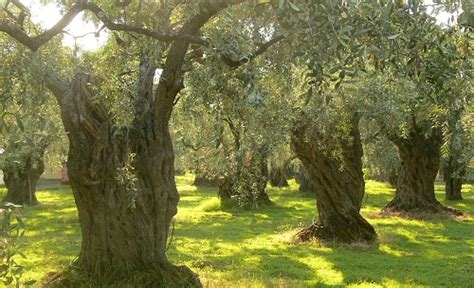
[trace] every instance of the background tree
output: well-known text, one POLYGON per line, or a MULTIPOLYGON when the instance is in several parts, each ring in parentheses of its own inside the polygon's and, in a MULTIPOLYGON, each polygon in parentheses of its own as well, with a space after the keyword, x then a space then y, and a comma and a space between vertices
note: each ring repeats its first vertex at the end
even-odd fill
POLYGON ((394 36, 373 45, 384 47, 393 47, 397 52, 388 55, 381 52, 391 50, 384 48, 374 56, 374 63, 383 69, 385 76, 373 80, 370 85, 365 83, 364 87, 371 87, 370 92, 364 91, 363 93, 371 96, 366 107, 375 106, 373 117, 378 118, 381 126, 390 140, 397 146, 401 163, 395 198, 385 207, 389 210, 408 212, 415 211, 427 211, 432 212, 449 211, 458 213, 441 205, 436 199, 434 193, 434 181, 438 171, 441 157, 440 148, 443 142, 443 132, 442 125, 449 119, 455 99, 462 94, 462 90, 469 78, 469 62, 463 46, 468 44, 463 40, 460 47, 452 36, 456 30, 444 30, 435 23, 433 18, 429 16, 419 7, 412 7, 399 12, 392 23, 394 36))
MULTIPOLYGON (((398 179, 398 174, 400 167, 400 162, 396 146, 386 138, 382 130, 370 121, 366 121, 365 117, 362 121, 361 130, 363 141, 364 158, 363 159, 365 171, 365 178, 372 179, 378 181, 387 182, 395 187, 398 179)), ((364 86, 364 81, 359 84, 364 86)))
POLYGON ((8 191, 4 201, 20 205, 27 204, 32 205, 38 202, 35 194, 37 183, 45 168, 44 158, 46 150, 52 141, 58 138, 59 134, 58 124, 59 118, 57 110, 52 102, 48 91, 41 82, 31 74, 31 65, 24 48, 13 43, 9 43, 4 35, 0 35, 0 51, 4 66, 0 76, 0 93, 1 97, 0 106, 1 113, 0 126, 2 137, 0 141, 0 145, 3 149, 1 160, 1 168, 3 172, 4 181, 8 191))

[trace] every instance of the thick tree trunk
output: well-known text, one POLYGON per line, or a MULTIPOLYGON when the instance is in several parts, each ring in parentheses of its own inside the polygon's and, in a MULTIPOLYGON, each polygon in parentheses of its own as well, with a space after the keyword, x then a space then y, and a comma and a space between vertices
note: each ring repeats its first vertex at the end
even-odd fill
MULTIPOLYGON (((301 127, 293 132, 292 145, 295 152, 308 172, 315 189, 319 219, 319 223, 302 230, 295 236, 300 240, 305 241, 314 237, 329 241, 333 241, 345 243, 361 242, 371 242, 377 238, 374 228, 359 214, 364 193, 364 183, 361 158, 363 153, 358 125, 358 115, 353 116, 351 133, 352 141, 345 141, 338 139, 330 139, 342 142, 340 146, 343 150, 339 158, 334 158, 329 151, 321 151, 321 144, 331 142, 327 139, 333 135, 326 135, 313 128, 301 127)), ((332 146, 323 145, 327 149, 332 146)))
POLYGON ((287 180, 285 171, 285 167, 279 167, 275 165, 272 165, 269 178, 270 178, 270 184, 274 187, 288 187, 289 185, 287 180))
POLYGON ((434 182, 439 169, 440 161, 440 149, 442 138, 440 131, 435 131, 428 138, 424 136, 422 132, 415 128, 406 139, 397 138, 393 140, 398 148, 401 162, 395 197, 392 201, 387 204, 384 210, 400 212, 412 212, 416 213, 423 212, 433 213, 442 212, 451 212, 459 215, 460 211, 447 207, 438 202, 435 196, 434 189, 434 182))
POLYGON ((445 198, 448 200, 463 200, 461 192, 462 189, 463 179, 465 173, 465 169, 461 168, 456 175, 453 161, 456 161, 452 158, 448 158, 443 166, 443 179, 445 183, 445 198))
POLYGON ((44 163, 42 159, 29 155, 24 157, 24 161, 20 164, 9 161, 4 165, 3 170, 5 186, 7 187, 7 194, 4 200, 6 202, 10 202, 19 205, 25 205, 23 204, 32 205, 37 204, 36 191, 37 182, 44 171, 44 163))
MULTIPOLYGON (((130 128, 118 128, 100 103, 93 101, 93 79, 88 75, 81 73, 77 75, 60 99, 62 117, 70 142, 68 161, 68 172, 80 219, 82 236, 82 243, 77 265, 83 271, 98 279, 103 279, 112 275, 130 275, 130 273, 154 270, 160 277, 160 285, 168 287, 201 286, 198 277, 186 267, 176 267, 169 262, 166 255, 169 228, 172 218, 176 214, 179 197, 174 178, 174 154, 168 125, 174 98, 179 88, 169 88, 166 84, 158 85, 159 105, 152 106, 154 68, 145 64, 139 94, 143 101, 137 103, 137 116, 130 128)), ((164 72, 164 77, 172 78, 164 72)))

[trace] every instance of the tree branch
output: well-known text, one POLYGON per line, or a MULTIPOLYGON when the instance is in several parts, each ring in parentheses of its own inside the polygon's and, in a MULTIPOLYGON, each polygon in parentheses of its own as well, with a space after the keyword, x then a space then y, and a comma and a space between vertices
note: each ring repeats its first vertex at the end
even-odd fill
POLYGON ((228 57, 223 57, 223 62, 227 65, 232 68, 237 68, 251 61, 260 55, 261 55, 267 51, 271 46, 279 42, 284 39, 284 36, 280 35, 261 45, 260 45, 256 51, 252 53, 248 56, 239 60, 233 60, 228 57))
POLYGON ((147 36, 161 41, 168 42, 179 40, 185 40, 191 43, 202 45, 208 45, 207 40, 194 36, 186 34, 166 34, 157 32, 147 29, 141 27, 117 23, 113 22, 102 9, 95 4, 86 2, 73 5, 69 11, 51 28, 39 35, 31 37, 21 28, 15 25, 13 25, 4 19, 0 20, 0 30, 8 34, 33 51, 36 51, 55 36, 63 32, 64 28, 66 28, 78 14, 84 11, 91 11, 109 30, 116 31, 131 32, 147 36))

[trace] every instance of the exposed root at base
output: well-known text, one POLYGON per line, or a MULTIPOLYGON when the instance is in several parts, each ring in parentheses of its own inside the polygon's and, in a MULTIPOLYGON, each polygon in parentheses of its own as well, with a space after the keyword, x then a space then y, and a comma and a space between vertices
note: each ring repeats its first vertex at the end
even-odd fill
POLYGON ((310 242, 315 242, 321 245, 330 245, 334 244, 341 245, 353 248, 358 249, 366 250, 378 246, 377 241, 373 241, 369 242, 365 241, 353 242, 348 243, 344 242, 337 242, 334 237, 330 232, 321 225, 314 222, 313 224, 301 229, 295 234, 291 238, 289 242, 291 244, 298 244, 310 242))
POLYGON ((316 223, 312 223, 312 224, 298 231, 292 238, 290 242, 294 244, 297 244, 305 242, 315 241, 319 242, 324 241, 323 236, 325 234, 323 226, 316 223))
POLYGON ((141 271, 126 271, 122 273, 110 271, 106 275, 96 276, 91 275, 74 267, 69 268, 59 272, 52 272, 48 273, 45 280, 42 284, 47 287, 190 287, 203 288, 198 275, 193 272, 186 266, 172 266, 171 270, 160 268, 141 271))
POLYGON ((461 218, 465 215, 463 212, 457 209, 447 206, 440 203, 431 203, 426 205, 410 206, 406 207, 405 205, 401 204, 395 204, 390 202, 386 207, 382 209, 382 213, 387 215, 403 217, 419 219, 430 219, 461 218))
POLYGON ((471 218, 468 214, 464 213, 459 214, 446 211, 438 212, 435 213, 431 211, 422 211, 418 210, 406 211, 396 211, 392 209, 384 209, 379 212, 371 213, 368 215, 370 218, 374 218, 378 219, 383 218, 399 217, 403 218, 419 220, 442 220, 446 219, 451 220, 464 221, 471 218))

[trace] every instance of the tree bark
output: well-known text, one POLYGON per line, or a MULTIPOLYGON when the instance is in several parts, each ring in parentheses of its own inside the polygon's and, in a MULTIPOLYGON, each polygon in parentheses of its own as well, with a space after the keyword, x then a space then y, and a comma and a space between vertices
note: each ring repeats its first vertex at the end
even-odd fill
POLYGON ((388 182, 391 186, 396 187, 399 175, 399 169, 392 169, 389 171, 388 178, 388 182))
MULTIPOLYGON (((169 262, 166 255, 169 227, 176 212, 179 198, 174 177, 174 153, 169 128, 169 121, 176 96, 183 87, 184 65, 186 53, 190 44, 186 41, 174 41, 170 48, 159 83, 154 91, 153 79, 155 68, 146 59, 141 63, 139 87, 134 121, 129 127, 121 128, 116 125, 104 106, 94 99, 97 84, 93 77, 79 71, 72 81, 65 81, 52 73, 44 74, 47 86, 55 95, 60 105, 63 122, 70 141, 68 160, 68 173, 79 214, 82 236, 82 243, 77 265, 82 270, 98 280, 109 277, 103 275, 128 275, 134 272, 153 270, 162 277, 163 286, 181 287, 186 286, 202 286, 197 276, 186 267, 176 267, 169 262)), ((205 22, 217 12, 215 9, 207 9, 190 19, 181 29, 184 34, 194 35, 205 22)))
POLYGON ((11 161, 6 161, 3 170, 5 186, 7 187, 7 194, 4 200, 6 202, 10 202, 19 205, 32 205, 37 204, 36 191, 37 182, 44 171, 45 166, 42 159, 31 155, 25 155, 23 163, 15 163, 11 161))
POLYGON ((465 167, 456 167, 455 162, 456 160, 450 157, 449 156, 443 165, 443 179, 445 183, 445 198, 448 200, 463 200, 461 192, 462 188, 463 180, 466 170, 465 167))
POLYGON ((318 188, 315 189, 319 219, 318 224, 314 224, 300 231, 296 236, 300 240, 305 241, 315 237, 328 241, 332 241, 344 243, 365 242, 374 241, 377 237, 374 228, 359 214, 364 193, 364 182, 362 168, 362 148, 358 124, 359 120, 356 114, 352 117, 350 134, 352 141, 337 139, 341 144, 342 153, 337 159, 327 150, 334 146, 325 145, 335 140, 332 135, 326 135, 319 131, 317 127, 308 128, 303 126, 293 131, 292 144, 293 149, 307 170, 313 185, 318 188), (325 151, 321 151, 321 144, 325 147, 325 151))
POLYGON ((460 211, 447 207, 438 202, 435 196, 434 187, 435 179, 439 169, 440 161, 440 149, 442 142, 442 136, 440 130, 434 130, 430 136, 425 137, 421 130, 417 128, 413 128, 408 138, 392 138, 392 140, 398 148, 401 163, 395 196, 394 199, 385 206, 384 210, 399 212, 426 213, 451 212, 458 215, 460 211))
POLYGON ((248 209, 262 207, 272 203, 266 191, 269 173, 268 171, 266 147, 263 146, 253 151, 249 163, 240 168, 233 186, 234 191, 238 191, 238 201, 241 203, 240 206, 248 209))

